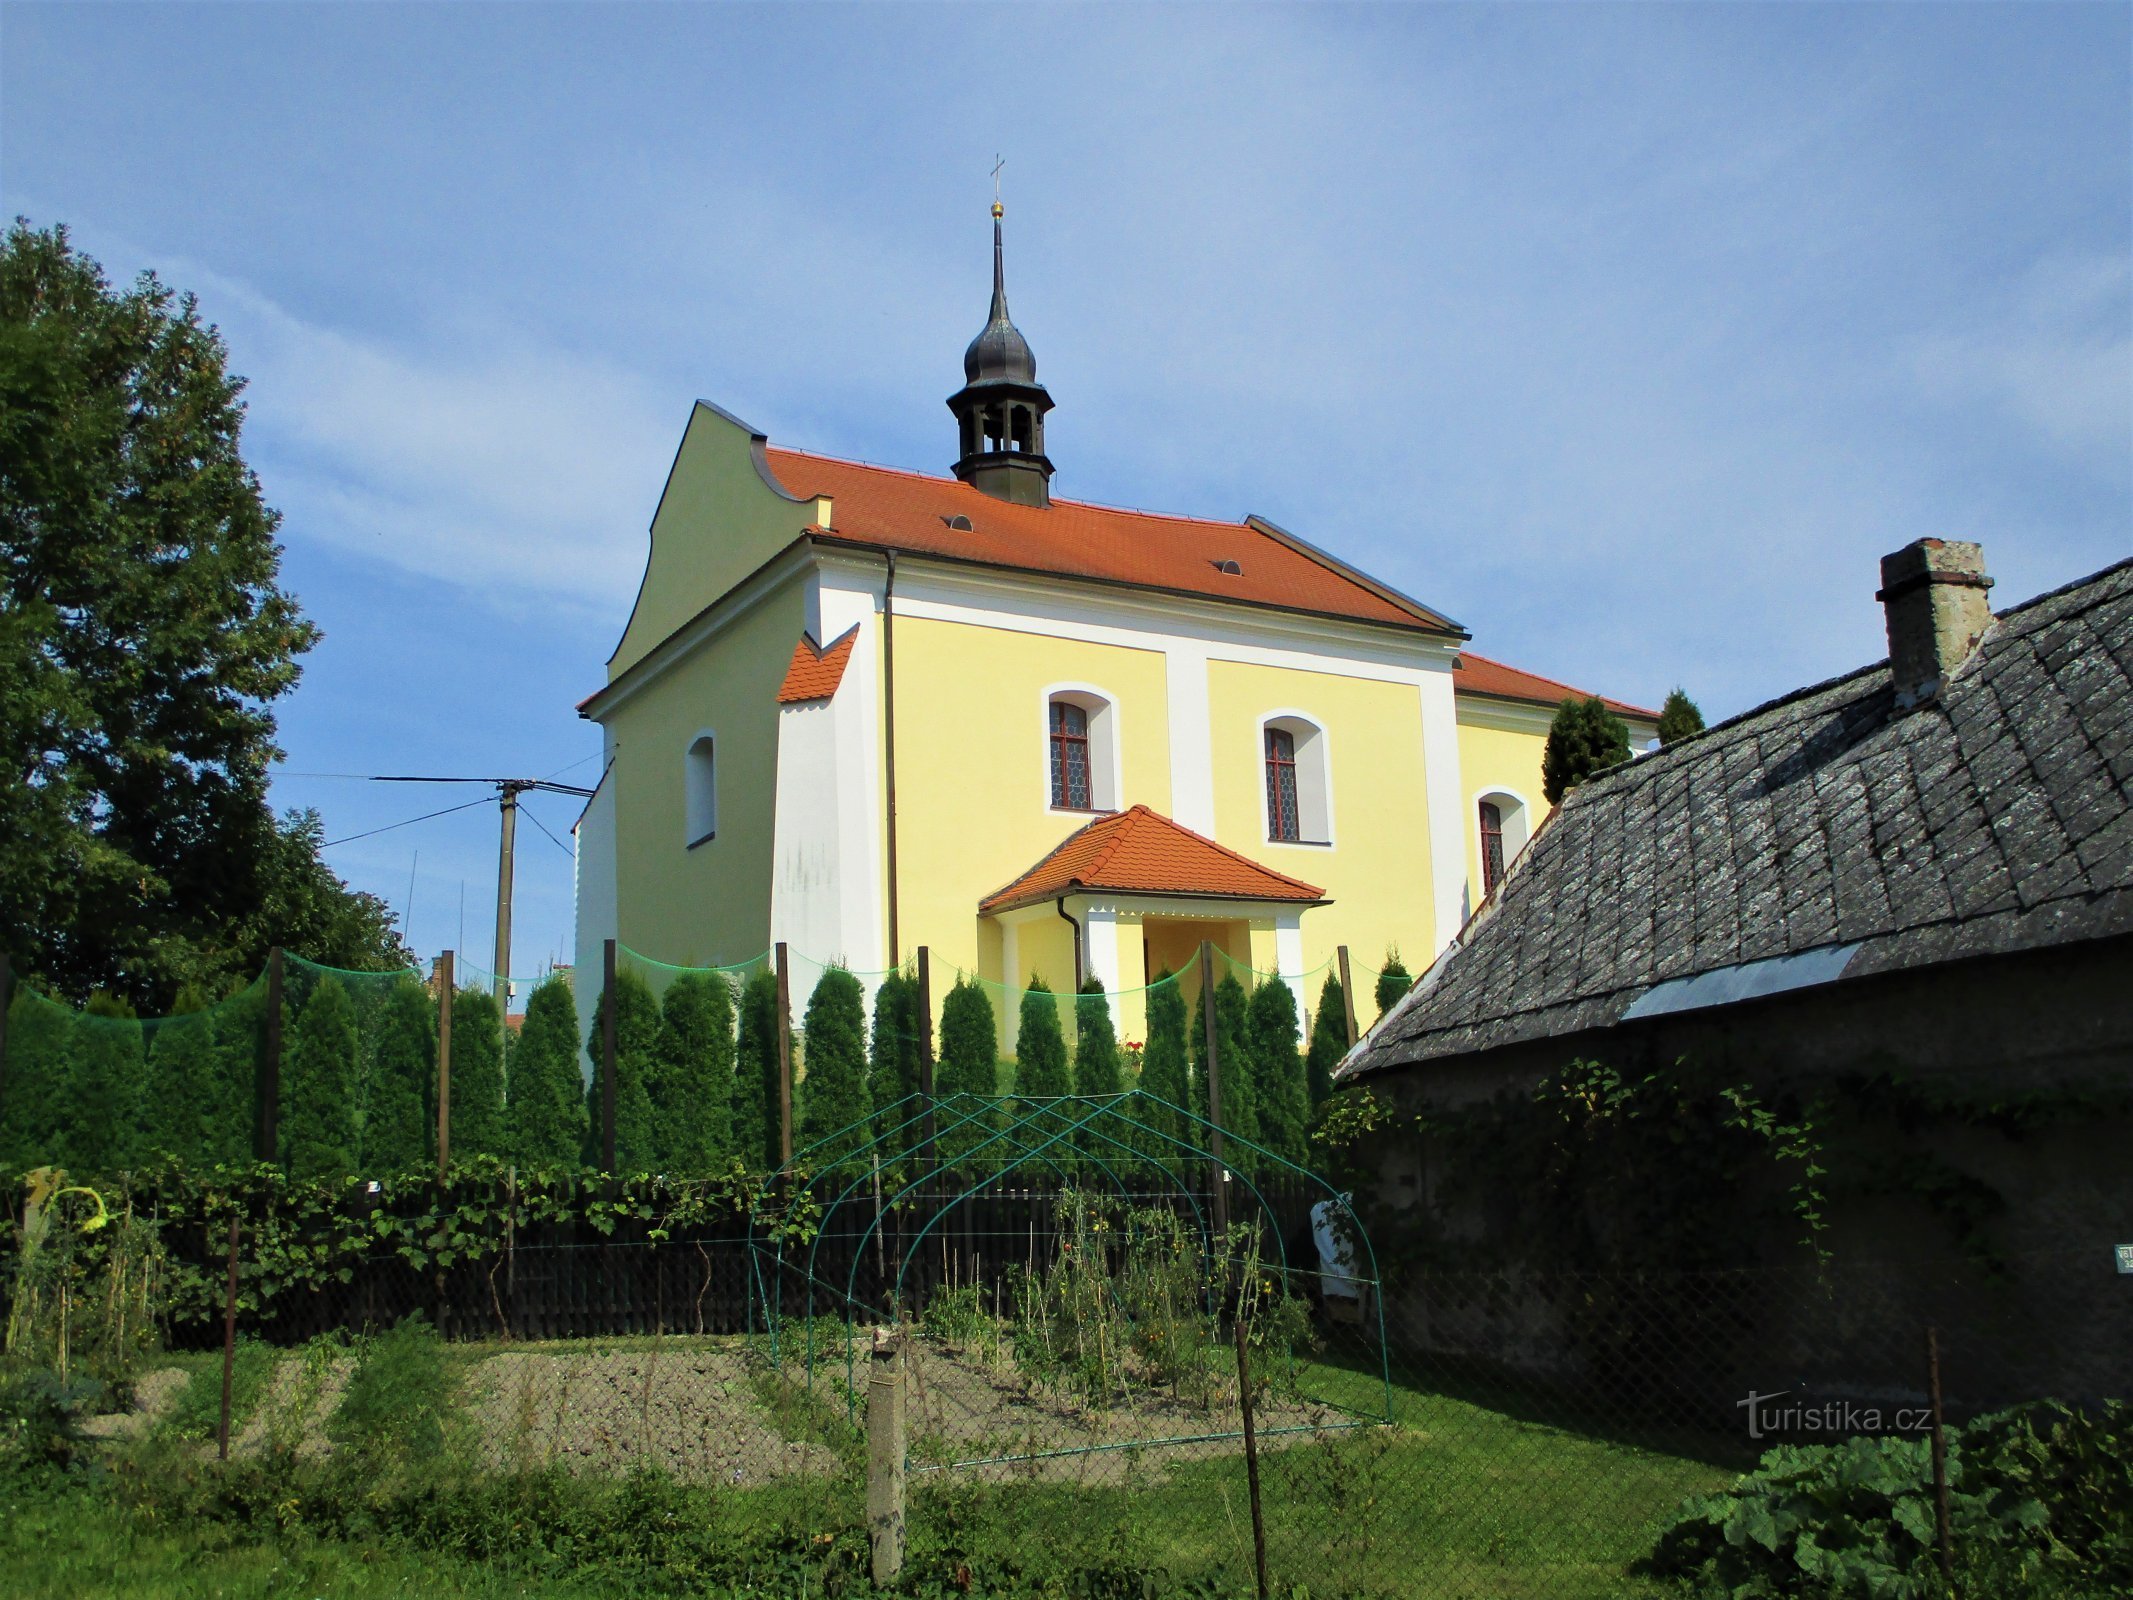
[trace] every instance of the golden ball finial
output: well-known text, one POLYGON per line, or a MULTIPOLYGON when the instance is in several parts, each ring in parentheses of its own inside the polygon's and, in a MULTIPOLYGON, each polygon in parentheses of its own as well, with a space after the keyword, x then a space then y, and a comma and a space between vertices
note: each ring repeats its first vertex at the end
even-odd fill
POLYGON ((1004 215, 1004 208, 1000 201, 996 200, 992 204, 991 210, 994 220, 999 221, 1004 215))

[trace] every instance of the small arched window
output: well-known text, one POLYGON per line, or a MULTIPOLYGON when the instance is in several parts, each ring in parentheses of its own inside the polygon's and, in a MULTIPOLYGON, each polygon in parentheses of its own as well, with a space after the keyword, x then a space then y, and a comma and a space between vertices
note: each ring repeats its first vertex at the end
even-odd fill
POLYGON ((1333 841, 1325 732, 1318 723, 1299 713, 1280 713, 1264 717, 1261 726, 1261 754, 1266 805, 1267 836, 1270 842, 1325 845, 1333 841))
POLYGON ((1294 736, 1287 730, 1275 725, 1265 729, 1265 771, 1270 840, 1300 843, 1302 838, 1297 780, 1294 736))
POLYGON ((709 732, 696 737, 689 746, 685 758, 685 843, 690 848, 715 838, 717 818, 715 739, 709 732))
POLYGON ((1051 701, 1050 764, 1052 806, 1057 809, 1092 810, 1091 768, 1087 709, 1063 698, 1051 701))
POLYGON ((1500 790, 1482 793, 1475 798, 1481 893, 1485 896, 1494 893, 1529 841, 1530 829, 1529 810, 1524 800, 1514 792, 1500 790))
POLYGON ((1485 799, 1479 803, 1480 851, 1484 895, 1492 894, 1504 875, 1505 863, 1502 811, 1495 801, 1485 799))
POLYGON ((1046 743, 1046 794, 1052 811, 1107 812, 1120 808, 1118 731, 1112 698, 1091 685, 1055 684, 1045 689, 1043 701, 1046 743))

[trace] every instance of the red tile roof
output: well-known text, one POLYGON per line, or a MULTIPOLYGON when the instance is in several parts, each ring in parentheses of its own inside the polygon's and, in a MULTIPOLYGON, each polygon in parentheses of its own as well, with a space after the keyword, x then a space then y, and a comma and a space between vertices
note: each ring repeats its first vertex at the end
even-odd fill
MULTIPOLYGON (((1465 650, 1459 660, 1459 677, 1454 680, 1454 691, 1558 706, 1565 697, 1586 698, 1587 692, 1535 674, 1531 674, 1465 650)), ((1616 713, 1656 722, 1657 712, 1602 696, 1605 704, 1616 713)))
POLYGON ((805 631, 797 644, 777 697, 778 704, 794 704, 833 697, 838 688, 858 633, 856 624, 826 648, 817 645, 805 631))
POLYGON ((772 446, 767 461, 788 491, 800 497, 830 496, 834 525, 822 537, 880 548, 1437 632, 1458 632, 1457 625, 1259 521, 1232 523, 1132 511, 1062 500, 1040 508, 1001 501, 954 479, 844 461, 772 446), (1234 574, 1221 569, 1225 561, 1242 568, 1234 574))
POLYGON ((1200 898, 1323 903, 1322 890, 1265 867, 1139 804, 1124 812, 1098 818, 1069 837, 1024 874, 980 902, 980 914, 990 914, 1084 890, 1200 898))

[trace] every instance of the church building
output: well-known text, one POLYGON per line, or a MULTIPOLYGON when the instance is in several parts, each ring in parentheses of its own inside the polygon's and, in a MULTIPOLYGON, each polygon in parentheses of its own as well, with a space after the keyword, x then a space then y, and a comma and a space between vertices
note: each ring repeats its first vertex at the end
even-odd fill
MULTIPOLYGON (((1061 992, 1092 976, 1113 992, 1123 1037, 1144 1038, 1137 993, 1165 970, 1186 971, 1203 939, 1263 972, 1304 975, 1344 944, 1372 969, 1392 947, 1417 972, 1447 943, 1542 821, 1541 754, 1553 709, 1573 689, 1470 653, 1466 628, 1258 515, 1225 522, 1054 499, 1045 420, 1052 407, 1030 346, 1008 315, 996 204, 991 313, 964 355, 964 386, 949 398, 957 452, 947 477, 859 464, 781 446, 714 404, 695 404, 655 515, 643 584, 601 688, 580 709, 603 730, 604 772, 578 828, 578 971, 598 973, 605 938, 669 964, 732 964, 783 940, 797 956, 877 975, 930 948, 938 996, 956 970, 1016 989, 1037 976, 1061 992)), ((1656 736, 1654 714, 1618 703, 1637 748, 1656 736)))

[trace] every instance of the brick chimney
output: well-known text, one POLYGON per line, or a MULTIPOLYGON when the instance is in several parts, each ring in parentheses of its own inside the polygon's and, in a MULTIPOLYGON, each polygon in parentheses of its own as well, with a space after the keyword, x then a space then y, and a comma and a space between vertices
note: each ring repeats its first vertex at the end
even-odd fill
POLYGON ((1986 594, 1994 581, 1985 574, 1980 544, 1925 537, 1882 559, 1879 598, 1884 607, 1897 709, 1908 709, 1930 700, 1973 653, 1993 618, 1986 594))

